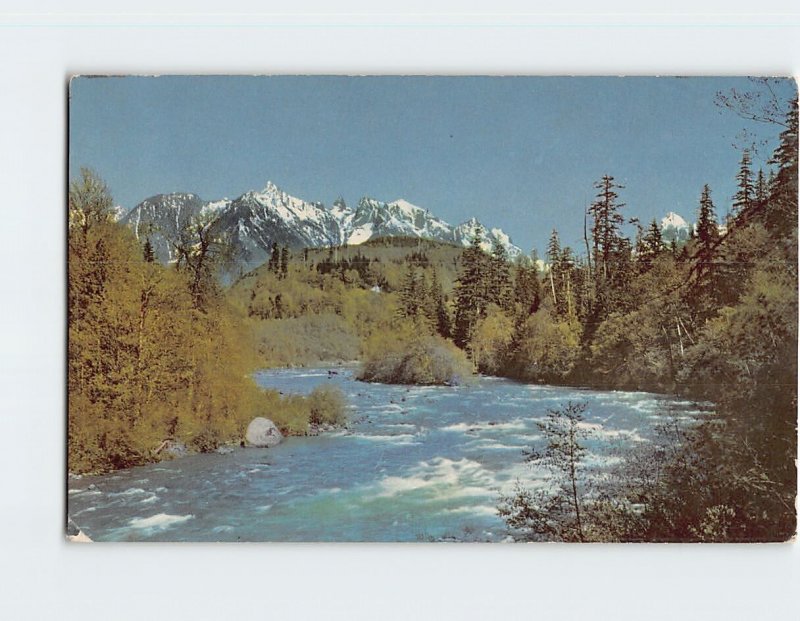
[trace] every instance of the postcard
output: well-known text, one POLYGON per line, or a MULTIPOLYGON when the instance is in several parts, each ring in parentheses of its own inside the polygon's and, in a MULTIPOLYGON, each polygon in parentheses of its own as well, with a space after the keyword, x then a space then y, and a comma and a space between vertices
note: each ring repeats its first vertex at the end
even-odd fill
POLYGON ((413 542, 785 542, 796 534, 798 117, 796 82, 782 77, 176 76, 74 76, 69 85, 67 436, 67 537, 72 541, 413 542))

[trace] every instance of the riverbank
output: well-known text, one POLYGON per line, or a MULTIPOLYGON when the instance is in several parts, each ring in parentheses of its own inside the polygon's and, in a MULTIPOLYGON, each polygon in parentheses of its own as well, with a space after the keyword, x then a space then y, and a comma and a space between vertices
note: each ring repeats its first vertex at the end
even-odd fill
POLYGON ((512 490, 515 481, 546 481, 547 474, 524 465, 520 452, 542 441, 537 424, 549 409, 571 400, 590 401, 590 414, 586 422, 594 437, 589 446, 587 476, 607 476, 630 451, 646 444, 664 415, 690 418, 701 415, 693 403, 645 393, 605 392, 526 384, 493 377, 477 377, 474 385, 453 387, 417 387, 356 382, 352 370, 329 376, 327 368, 274 370, 257 374, 261 387, 308 394, 321 384, 333 384, 343 391, 351 408, 347 427, 312 436, 293 436, 271 449, 235 449, 229 454, 202 454, 69 481, 69 514, 93 541, 503 541, 509 535, 495 508, 500 493, 512 490))

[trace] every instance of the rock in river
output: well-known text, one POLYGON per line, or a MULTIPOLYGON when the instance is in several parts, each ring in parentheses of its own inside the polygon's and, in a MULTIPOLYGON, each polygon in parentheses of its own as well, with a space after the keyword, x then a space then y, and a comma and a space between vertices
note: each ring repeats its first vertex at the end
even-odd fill
POLYGON ((257 417, 250 422, 246 431, 245 438, 248 445, 258 447, 271 447, 275 446, 281 442, 283 438, 282 434, 276 426, 271 420, 261 417, 257 417))

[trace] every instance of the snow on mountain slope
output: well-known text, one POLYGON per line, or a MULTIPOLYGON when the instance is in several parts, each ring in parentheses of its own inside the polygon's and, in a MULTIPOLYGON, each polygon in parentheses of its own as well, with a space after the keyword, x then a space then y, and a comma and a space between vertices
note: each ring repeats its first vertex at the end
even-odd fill
POLYGON ((670 227, 679 228, 684 228, 688 229, 689 225, 682 217, 674 212, 668 212, 666 216, 661 220, 661 227, 662 229, 670 227))
POLYGON ((690 238, 692 227, 685 219, 676 213, 669 211, 665 217, 661 219, 661 226, 662 238, 669 243, 673 240, 680 241, 685 241, 690 238))
POLYGON ((309 202, 286 193, 270 181, 262 190, 247 192, 233 200, 204 201, 195 194, 179 193, 157 195, 143 201, 121 219, 132 228, 137 237, 150 239, 159 260, 166 262, 172 260, 170 242, 192 219, 200 216, 212 219, 215 228, 227 234, 233 247, 235 260, 241 271, 248 271, 269 259, 273 243, 295 249, 350 244, 357 245, 377 237, 418 237, 469 246, 476 225, 480 226, 484 236, 482 247, 489 252, 495 240, 503 245, 512 259, 523 253, 501 229, 487 229, 473 218, 455 228, 426 210, 401 198, 388 203, 367 197, 362 198, 353 210, 339 197, 329 209, 320 203, 309 202))
POLYGON ((203 208, 207 203, 198 196, 191 193, 171 193, 157 195, 144 200, 122 217, 120 222, 130 227, 139 240, 149 239, 156 257, 160 261, 166 263, 174 260, 171 240, 177 239, 178 233, 190 222, 192 218, 198 216, 203 208))
POLYGON ((290 195, 269 181, 263 190, 247 192, 230 203, 217 217, 217 226, 222 230, 229 232, 237 263, 246 271, 263 263, 269 258, 273 243, 292 248, 331 246, 341 244, 343 237, 339 220, 321 204, 308 202, 290 195))
POLYGON ((482 236, 481 247, 485 252, 491 252, 495 241, 504 247, 508 256, 512 260, 523 254, 522 250, 513 244, 509 236, 500 229, 496 228, 488 229, 480 223, 477 219, 473 217, 455 227, 453 231, 453 241, 457 244, 467 247, 472 244, 476 229, 480 231, 482 236))

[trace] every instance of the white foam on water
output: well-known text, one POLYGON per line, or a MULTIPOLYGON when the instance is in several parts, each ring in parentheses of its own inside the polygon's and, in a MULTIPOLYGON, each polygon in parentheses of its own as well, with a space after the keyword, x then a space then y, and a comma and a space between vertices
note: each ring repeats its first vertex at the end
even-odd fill
POLYGON ((99 495, 103 493, 99 490, 81 489, 83 490, 69 490, 69 495, 79 495, 83 497, 99 495))
POLYGON ((413 434, 381 435, 360 434, 356 433, 351 436, 361 439, 378 442, 384 442, 395 445, 407 445, 418 444, 417 436, 413 434))
POLYGON ((163 530, 177 524, 183 523, 194 518, 194 514, 184 515, 173 515, 161 513, 145 518, 134 518, 129 521, 129 527, 136 529, 146 529, 163 530))
POLYGON ((648 442, 649 440, 638 433, 638 428, 630 429, 605 429, 602 424, 595 423, 581 422, 577 424, 579 428, 589 433, 590 437, 606 440, 617 439, 623 439, 634 442, 648 442))
POLYGON ((150 504, 158 500, 159 498, 157 495, 153 494, 153 495, 140 501, 139 500, 140 504, 150 504))
POLYGON ((256 507, 256 511, 262 512, 266 512, 270 510, 273 506, 272 504, 266 504, 268 505, 264 505, 256 507))
POLYGON ((487 442, 483 440, 479 441, 475 448, 484 449, 491 449, 497 451, 519 451, 521 447, 508 444, 504 444, 501 442, 487 442))
POLYGON ((543 436, 540 434, 521 434, 516 436, 515 435, 515 439, 520 440, 527 442, 536 442, 542 440, 543 436))
POLYGON ((511 445, 486 439, 481 439, 474 442, 472 442, 470 448, 479 449, 506 450, 511 450, 519 452, 522 448, 518 445, 511 445))
POLYGON ((589 467, 607 467, 620 464, 624 461, 621 457, 613 455, 605 455, 589 452, 587 452, 582 459, 582 465, 589 467))
POLYGON ((219 533, 226 532, 230 532, 234 530, 234 527, 229 525, 220 525, 213 528, 211 532, 219 533))
POLYGON ((465 432, 478 431, 527 429, 525 422, 518 419, 506 422, 484 422, 466 423, 462 422, 445 426, 439 430, 443 431, 465 432))
POLYGON ((113 497, 122 496, 131 496, 143 494, 147 494, 151 493, 141 488, 129 488, 121 492, 114 492, 107 494, 110 496, 115 496, 113 497))
POLYGON ((297 378, 304 378, 323 377, 327 377, 328 375, 327 371, 323 372, 315 372, 293 373, 289 373, 283 374, 287 377, 291 377, 292 379, 297 378))
POLYGON ((495 506, 487 505, 466 505, 453 508, 442 509, 440 513, 447 514, 469 514, 496 517, 498 516, 497 508, 495 506))
POLYGON ((406 476, 389 476, 379 482, 376 496, 385 498, 410 493, 419 493, 426 494, 438 500, 467 497, 479 497, 494 496, 496 492, 495 476, 478 462, 465 458, 455 461, 441 456, 428 461, 419 462, 406 476))

